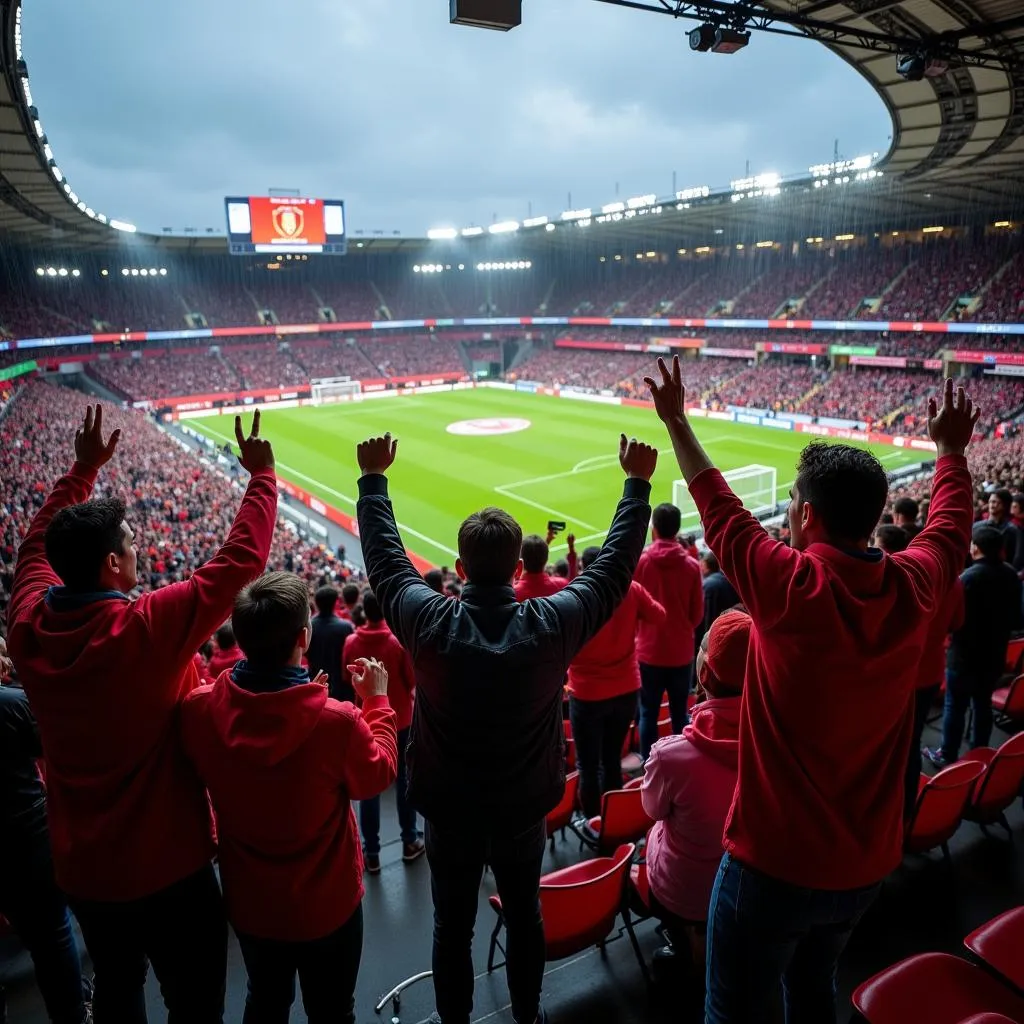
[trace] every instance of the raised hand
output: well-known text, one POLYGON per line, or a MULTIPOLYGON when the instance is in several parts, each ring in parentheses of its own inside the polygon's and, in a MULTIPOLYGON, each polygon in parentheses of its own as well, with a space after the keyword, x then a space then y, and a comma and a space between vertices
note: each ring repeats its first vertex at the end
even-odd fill
POLYGON ((248 438, 244 437, 241 416, 235 415, 235 435, 239 450, 239 460, 242 466, 251 474, 266 468, 274 468, 275 462, 271 442, 259 438, 260 422, 260 412, 257 408, 254 412, 251 430, 248 438))
POLYGON ((321 670, 311 681, 313 684, 328 688, 329 682, 329 677, 327 673, 321 670))
POLYGON ((639 442, 636 438, 627 439, 625 434, 620 434, 619 458, 620 465, 628 477, 633 477, 649 481, 653 474, 656 467, 658 454, 657 450, 643 442, 639 442))
POLYGON ((347 665, 346 669, 349 673, 353 687, 358 696, 363 700, 376 696, 386 696, 388 684, 388 674, 382 663, 376 659, 359 658, 354 664, 347 665))
POLYGON ((395 460, 398 443, 388 431, 383 437, 371 438, 357 445, 357 462, 363 475, 384 474, 388 470, 395 460))
POLYGON ((94 407, 88 405, 83 426, 76 431, 75 440, 75 454, 77 462, 99 469, 109 461, 113 456, 121 435, 119 428, 114 430, 106 443, 102 439, 102 406, 98 404, 94 407))
POLYGON ((569 554, 575 553, 575 543, 576 539, 574 533, 569 533, 566 538, 567 547, 569 554))
POLYGON ((673 356, 671 373, 662 358, 657 359, 657 365, 660 375, 660 383, 651 377, 645 377, 644 381, 649 389, 659 418, 666 423, 685 420, 685 388, 681 380, 680 362, 678 356, 673 356))
POLYGON ((972 437, 980 415, 980 409, 975 407, 962 386, 955 389, 951 378, 945 380, 941 408, 936 398, 930 398, 928 405, 928 435, 936 443, 938 454, 963 454, 972 437))

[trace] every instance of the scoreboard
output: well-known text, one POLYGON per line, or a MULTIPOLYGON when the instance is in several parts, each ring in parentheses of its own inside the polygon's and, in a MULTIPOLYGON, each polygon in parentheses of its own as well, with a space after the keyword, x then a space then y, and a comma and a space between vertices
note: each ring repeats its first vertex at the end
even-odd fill
POLYGON ((225 201, 230 252, 235 255, 260 254, 313 253, 344 255, 347 249, 343 201, 293 197, 227 197, 225 201))

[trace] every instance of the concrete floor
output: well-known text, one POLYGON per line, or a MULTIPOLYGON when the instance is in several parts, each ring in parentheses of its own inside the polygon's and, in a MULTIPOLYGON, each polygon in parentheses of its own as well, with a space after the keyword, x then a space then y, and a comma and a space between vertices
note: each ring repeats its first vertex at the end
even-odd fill
MULTIPOLYGON (((1024 817, 1019 802, 1011 811, 1015 846, 1002 839, 986 839, 976 825, 964 824, 952 842, 953 866, 949 871, 938 854, 908 858, 887 883, 882 896, 862 922, 840 964, 841 1021, 853 989, 871 974, 912 953, 929 950, 962 952, 962 939, 971 929, 1010 906, 1024 903, 1024 817)), ((382 809, 382 838, 395 837, 382 850, 382 874, 366 879, 364 951, 357 994, 358 1024, 392 1020, 389 1010, 377 1018, 372 1010, 377 999, 402 978, 430 968, 431 912, 428 869, 425 859, 403 866, 393 799, 385 796, 382 809)), ((603 956, 595 949, 568 960, 548 965, 543 998, 552 1024, 658 1024, 685 1020, 677 991, 649 1000, 628 940, 612 940, 603 956)), ((486 975, 487 948, 494 917, 486 901, 493 891, 493 879, 484 876, 473 959, 478 968, 474 1020, 512 1024, 503 972, 486 975)), ((0 965, 8 989, 10 1024, 45 1024, 46 1019, 26 955, 14 955, 0 965)), ((227 1023, 240 1022, 245 992, 245 976, 237 946, 233 941, 229 953, 227 1023)), ((433 1010, 433 994, 429 979, 408 990, 401 1007, 401 1024, 417 1024, 433 1010)), ((581 855, 571 836, 547 854, 546 871, 577 862, 581 855)), ((650 921, 637 926, 641 947, 648 958, 661 944, 650 921)), ((151 1023, 167 1019, 153 978, 148 988, 151 1023)), ((294 1023, 306 1019, 297 1006, 290 1017, 294 1023)), ((992 742, 1000 742, 1007 737, 997 729, 992 742)))

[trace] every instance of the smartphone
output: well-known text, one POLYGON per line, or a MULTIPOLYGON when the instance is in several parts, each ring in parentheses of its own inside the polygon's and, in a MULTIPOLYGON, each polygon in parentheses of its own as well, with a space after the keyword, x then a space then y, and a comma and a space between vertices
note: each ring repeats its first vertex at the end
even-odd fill
POLYGON ((558 533, 564 531, 566 528, 566 523, 557 521, 549 521, 547 525, 547 529, 549 533, 558 533))

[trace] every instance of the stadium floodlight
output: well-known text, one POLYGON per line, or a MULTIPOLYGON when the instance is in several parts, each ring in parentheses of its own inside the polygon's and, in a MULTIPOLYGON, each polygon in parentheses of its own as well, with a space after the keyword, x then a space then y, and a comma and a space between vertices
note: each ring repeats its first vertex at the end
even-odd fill
POLYGON ((699 52, 709 52, 714 43, 716 28, 712 23, 707 23, 697 27, 688 33, 689 43, 691 50, 699 52))
POLYGON ((530 228, 543 226, 548 224, 549 218, 546 216, 539 216, 525 219, 522 223, 523 228, 530 228))
POLYGON ((428 239, 433 240, 451 240, 456 238, 458 234, 457 228, 449 227, 442 227, 440 228, 433 228, 428 230, 427 235, 428 239))
POLYGON ((168 272, 166 268, 160 268, 159 272, 161 276, 166 276, 168 272))
POLYGON ((715 32, 714 41, 710 51, 717 53, 731 54, 747 46, 750 40, 750 32, 737 30, 725 27, 718 27, 715 32))
POLYGON ((460 234, 464 237, 473 237, 481 235, 484 233, 484 228, 477 226, 473 226, 471 227, 463 228, 460 234))
POLYGON ((132 268, 130 274, 131 272, 131 276, 135 277, 139 276, 139 270, 136 268, 132 268))
POLYGON ((57 272, 54 267, 47 267, 46 272, 47 276, 52 277, 57 277, 57 272))
POLYGON ((590 219, 592 215, 592 211, 589 207, 584 209, 563 211, 560 218, 564 221, 572 221, 577 220, 590 219))
POLYGON ((521 9, 521 0, 450 0, 450 23, 501 31, 508 31, 520 25, 522 20, 521 9))
POLYGON ((101 272, 101 276, 106 277, 109 275, 109 271, 105 268, 102 268, 100 274, 101 272))
POLYGON ((116 219, 111 219, 109 222, 109 226, 120 231, 130 233, 135 233, 137 230, 136 226, 128 222, 121 221, 116 219))
POLYGON ((76 268, 71 271, 71 276, 77 278, 81 276, 81 273, 79 269, 76 268))
POLYGON ((144 268, 143 268, 139 270, 139 274, 144 277, 148 276, 148 270, 144 268))
POLYGON ((128 268, 122 268, 121 272, 122 276, 128 276, 130 272, 128 268))
POLYGON ((944 76, 948 70, 949 66, 948 62, 937 58, 924 50, 920 50, 915 52, 898 54, 896 61, 896 69, 899 76, 910 82, 921 81, 924 77, 935 78, 944 76))
POLYGON ((45 274, 45 269, 41 267, 37 267, 36 272, 37 276, 44 276, 45 274))
POLYGON ((627 199, 626 206, 630 209, 637 209, 655 204, 656 199, 656 195, 651 194, 627 199))
POLYGON ((621 212, 625 209, 625 204, 621 202, 616 202, 602 206, 601 210, 602 214, 611 214, 621 212))
POLYGON ((552 232, 556 229, 556 225, 552 223, 547 223, 544 229, 548 232, 552 232))
POLYGON ((494 234, 511 233, 519 230, 520 225, 518 221, 502 221, 491 225, 488 228, 489 233, 494 234))
POLYGON ((61 183, 63 180, 63 174, 55 162, 51 160, 50 163, 50 171, 56 182, 61 183))
POLYGON ((710 194, 710 187, 706 185, 689 188, 676 192, 676 198, 683 202, 689 201, 695 199, 708 197, 710 194))

